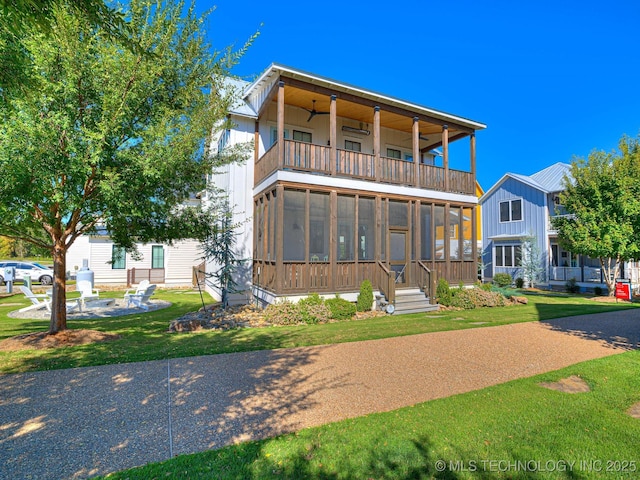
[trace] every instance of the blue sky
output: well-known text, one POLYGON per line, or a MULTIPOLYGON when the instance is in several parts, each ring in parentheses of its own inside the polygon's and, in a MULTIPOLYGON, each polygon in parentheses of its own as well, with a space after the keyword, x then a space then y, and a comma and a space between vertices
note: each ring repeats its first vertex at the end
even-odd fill
MULTIPOLYGON (((570 162, 575 156, 586 157, 593 149, 614 150, 621 135, 638 136, 640 125, 640 2, 630 0, 592 1, 436 1, 354 2, 327 0, 320 2, 243 2, 236 0, 219 0, 207 24, 211 45, 219 50, 233 43, 238 48, 258 29, 261 34, 232 72, 250 81, 273 62, 279 63, 485 123, 487 128, 477 134, 477 165, 479 182, 486 191, 507 171, 529 175, 556 162, 570 162)), ((468 169, 468 140, 452 152, 452 166, 468 169)), ((199 9, 210 8, 212 1, 197 0, 199 9)))

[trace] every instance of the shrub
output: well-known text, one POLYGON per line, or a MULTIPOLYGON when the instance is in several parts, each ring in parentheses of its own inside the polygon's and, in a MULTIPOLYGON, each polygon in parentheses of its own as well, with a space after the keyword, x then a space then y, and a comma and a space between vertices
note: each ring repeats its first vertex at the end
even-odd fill
POLYGON ((594 288, 594 294, 597 296, 601 296, 603 295, 603 291, 602 287, 598 286, 597 286, 595 287, 594 288))
POLYGON ((339 297, 334 298, 326 299, 325 304, 329 309, 331 313, 330 318, 336 320, 346 320, 351 318, 355 315, 356 311, 356 306, 355 304, 344 299, 339 297))
POLYGON ((565 287, 567 292, 572 293, 579 293, 580 289, 581 288, 577 285, 577 281, 575 278, 571 278, 566 282, 565 287))
POLYGON ((269 305, 265 310, 264 315, 267 322, 278 325, 295 325, 301 322, 299 306, 289 301, 281 302, 269 305))
POLYGON ((485 283, 481 285, 481 289, 488 292, 492 291, 492 285, 489 283, 485 283))
POLYGON ((300 319, 303 323, 312 324, 327 322, 331 317, 331 313, 329 309, 325 304, 324 299, 316 293, 313 293, 297 302, 300 313, 300 319))
POLYGON ((302 323, 312 324, 327 322, 331 317, 331 311, 322 298, 317 294, 311 294, 306 298, 301 300, 296 304, 286 301, 270 305, 265 309, 265 320, 272 324, 281 325, 294 325, 302 323))
POLYGON ((436 298, 438 303, 445 306, 450 306, 451 304, 452 296, 449 284, 444 278, 440 278, 436 290, 436 298))
POLYGON ((498 273, 494 275, 493 280, 499 287, 506 287, 511 285, 513 281, 512 276, 507 273, 498 273))
POLYGON ((515 281, 516 288, 520 288, 519 289, 523 288, 524 284, 524 279, 520 277, 517 277, 515 281))
POLYGON ((472 309, 482 307, 488 307, 505 306, 507 303, 505 298, 501 293, 497 292, 487 291, 483 289, 475 288, 469 289, 460 289, 456 291, 452 298, 451 305, 459 308, 468 309, 472 309))
POLYGON ((373 290, 371 282, 368 280, 364 280, 361 284, 356 306, 357 310, 361 312, 368 311, 372 310, 373 300, 373 290))

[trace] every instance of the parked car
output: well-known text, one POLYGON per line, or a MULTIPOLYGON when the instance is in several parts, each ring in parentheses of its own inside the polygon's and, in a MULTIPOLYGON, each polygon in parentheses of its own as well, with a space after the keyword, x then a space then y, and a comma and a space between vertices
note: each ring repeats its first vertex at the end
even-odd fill
POLYGON ((15 267, 15 276, 14 281, 24 281, 24 277, 27 273, 33 282, 39 282, 44 285, 51 285, 53 278, 53 270, 40 264, 31 262, 9 261, 0 261, 0 284, 4 283, 5 269, 7 267, 15 267))

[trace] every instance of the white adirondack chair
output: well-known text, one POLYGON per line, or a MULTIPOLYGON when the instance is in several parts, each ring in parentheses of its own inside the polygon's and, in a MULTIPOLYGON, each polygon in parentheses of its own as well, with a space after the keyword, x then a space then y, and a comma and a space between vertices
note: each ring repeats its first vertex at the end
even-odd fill
POLYGON ((128 297, 131 295, 140 295, 144 294, 144 293, 149 286, 150 284, 149 280, 142 280, 137 287, 130 289, 127 290, 124 294, 124 300, 128 302, 128 297))
POLYGON ((23 293, 33 304, 19 310, 19 312, 23 312, 45 308, 49 311, 51 311, 51 300, 48 295, 44 294, 34 294, 28 287, 24 286, 20 286, 20 288, 23 293))
POLYGON ((76 284, 76 290, 80 292, 81 296, 80 298, 84 301, 94 300, 99 299, 99 292, 97 289, 93 288, 91 282, 87 280, 79 280, 76 284))
POLYGON ((146 310, 150 309, 149 308, 150 299, 153 294, 157 285, 152 284, 147 287, 143 293, 137 294, 138 293, 131 294, 126 297, 127 304, 127 308, 132 306, 146 310))
MULTIPOLYGON (((19 312, 24 312, 32 310, 38 310, 45 307, 50 313, 51 309, 51 299, 49 295, 45 294, 34 294, 27 286, 20 286, 21 290, 28 299, 31 300, 32 304, 19 310, 19 312)), ((80 299, 76 299, 66 303, 66 309, 68 313, 76 308, 82 311, 80 299)))

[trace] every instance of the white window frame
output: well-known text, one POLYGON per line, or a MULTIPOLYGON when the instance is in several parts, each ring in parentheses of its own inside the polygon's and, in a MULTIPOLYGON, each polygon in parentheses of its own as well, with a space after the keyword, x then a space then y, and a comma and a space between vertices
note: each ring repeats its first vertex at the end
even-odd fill
POLYGON ((523 257, 523 250, 521 244, 495 244, 493 250, 494 266, 498 268, 513 268, 522 267, 523 257), (506 265, 506 261, 507 255, 505 255, 505 252, 508 248, 511 252, 511 265, 506 265), (519 263, 517 260, 516 253, 516 248, 520 249, 519 263), (501 254, 500 263, 499 265, 498 258, 498 248, 500 248, 502 253, 501 254))
POLYGON ((523 199, 521 197, 515 198, 504 200, 499 201, 499 208, 498 215, 500 223, 509 223, 514 222, 523 221, 524 215, 523 209, 524 205, 523 199), (513 209, 512 204, 518 201, 520 202, 520 219, 515 220, 511 217, 513 217, 513 209), (509 220, 503 220, 501 212, 503 203, 509 203, 509 211, 508 209, 509 216, 509 220))

